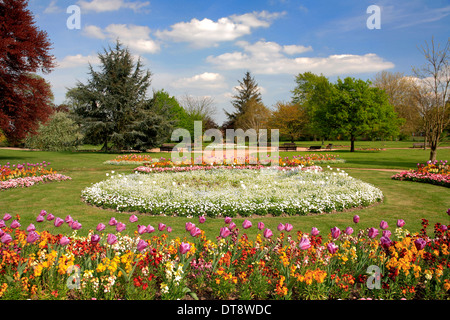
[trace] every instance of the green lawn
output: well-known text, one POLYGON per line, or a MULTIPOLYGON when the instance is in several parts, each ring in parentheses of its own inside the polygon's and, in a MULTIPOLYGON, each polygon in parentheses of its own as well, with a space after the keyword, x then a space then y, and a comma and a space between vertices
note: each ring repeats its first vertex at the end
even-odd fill
MULTIPOLYGON (((385 196, 385 201, 380 205, 360 210, 331 214, 288 217, 255 217, 250 219, 255 226, 245 231, 251 238, 257 234, 257 222, 262 221, 277 234, 276 228, 279 223, 291 223, 295 230, 309 232, 314 225, 325 234, 334 226, 344 229, 349 225, 353 225, 352 218, 355 213, 361 217, 359 225, 353 228, 378 227, 381 220, 388 221, 392 231, 398 218, 406 220, 406 228, 411 231, 419 231, 422 217, 428 219, 431 225, 437 222, 450 224, 450 217, 445 213, 450 206, 449 188, 420 183, 395 181, 390 178, 393 172, 364 169, 407 169, 414 168, 418 162, 424 163, 428 158, 429 151, 418 149, 389 149, 381 152, 358 151, 352 154, 347 150, 342 150, 324 153, 334 153, 345 159, 347 163, 331 166, 345 169, 352 176, 373 184, 381 189, 385 196)), ((89 206, 81 201, 80 194, 83 188, 106 178, 106 173, 113 171, 127 173, 132 172, 133 165, 122 166, 104 165, 104 161, 115 158, 117 154, 107 154, 92 152, 47 152, 0 149, 0 164, 28 162, 32 163, 46 161, 51 163, 51 167, 60 173, 70 176, 71 181, 49 183, 22 189, 13 189, 0 192, 0 217, 5 213, 21 215, 21 223, 24 228, 32 222, 37 226, 38 230, 49 229, 50 223, 40 224, 34 222, 41 209, 63 218, 70 214, 75 219, 82 223, 83 227, 78 233, 84 235, 95 228, 99 222, 107 223, 110 217, 114 216, 118 220, 127 223, 127 233, 132 234, 136 229, 137 224, 152 224, 155 228, 160 221, 173 228, 172 236, 185 236, 184 227, 187 218, 139 215, 139 221, 134 224, 127 222, 130 214, 115 212, 89 206)), ((206 223, 200 226, 205 231, 208 238, 215 238, 223 224, 223 219, 208 218, 206 223)), ((450 149, 438 149, 438 160, 450 159, 450 149)), ((282 157, 308 153, 304 152, 280 152, 282 157)), ((69 226, 65 225, 58 230, 51 232, 71 233, 69 226)), ((154 158, 169 157, 169 153, 153 153, 154 158)), ((240 229, 243 219, 233 219, 240 229)), ((198 220, 194 218, 190 220, 198 225, 198 220)), ((107 231, 113 231, 112 227, 107 227, 107 231)), ((358 141, 357 147, 361 147, 358 141)))

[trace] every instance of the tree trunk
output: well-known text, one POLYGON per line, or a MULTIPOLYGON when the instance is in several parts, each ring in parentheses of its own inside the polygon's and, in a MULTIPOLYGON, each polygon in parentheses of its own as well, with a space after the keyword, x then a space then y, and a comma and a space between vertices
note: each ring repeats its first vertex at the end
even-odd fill
POLYGON ((351 148, 350 152, 354 152, 355 150, 354 146, 355 140, 355 138, 352 134, 351 137, 351 148))
POLYGON ((437 152, 436 148, 431 147, 430 150, 430 158, 429 160, 433 162, 434 161, 436 160, 436 156, 437 152))

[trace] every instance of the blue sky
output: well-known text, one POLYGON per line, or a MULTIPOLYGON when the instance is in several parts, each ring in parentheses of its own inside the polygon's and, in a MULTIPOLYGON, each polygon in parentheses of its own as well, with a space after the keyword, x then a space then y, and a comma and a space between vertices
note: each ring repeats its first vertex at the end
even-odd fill
POLYGON ((48 33, 58 65, 51 74, 43 76, 52 84, 56 104, 63 103, 68 86, 73 87, 77 81, 86 82, 89 61, 95 68, 98 62, 97 55, 118 39, 128 47, 134 56, 141 58, 145 65, 152 73, 152 90, 163 89, 178 98, 188 95, 212 97, 215 102, 217 123, 221 125, 225 118, 223 109, 232 110, 230 101, 239 80, 243 78, 246 71, 250 71, 261 89, 263 101, 270 109, 277 101, 289 101, 295 85, 295 75, 308 71, 325 75, 332 81, 349 76, 364 79, 371 79, 380 71, 400 72, 409 75, 413 66, 421 66, 425 61, 418 48, 434 38, 436 43, 444 44, 450 35, 450 2, 441 0, 383 1, 347 0, 343 1, 295 0, 222 1, 206 0, 198 1, 162 0, 29 0, 29 8, 34 14, 38 27, 48 33), (66 11, 71 4, 80 7, 80 29, 69 29, 66 23, 71 14, 66 11), (366 10, 371 4, 380 7, 380 29, 369 29, 366 22, 373 13, 366 10))

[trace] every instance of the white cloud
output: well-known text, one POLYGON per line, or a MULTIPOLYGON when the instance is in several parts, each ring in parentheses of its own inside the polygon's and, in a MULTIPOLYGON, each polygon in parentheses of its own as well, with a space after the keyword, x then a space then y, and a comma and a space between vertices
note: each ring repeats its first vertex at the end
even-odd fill
POLYGON ((118 39, 132 50, 141 53, 157 53, 160 49, 160 45, 150 37, 151 30, 146 26, 142 26, 119 24, 112 24, 107 26, 104 30, 99 27, 92 25, 86 26, 83 31, 86 36, 98 39, 105 39, 107 38, 114 41, 118 39))
POLYGON ((179 79, 172 83, 172 86, 176 88, 195 88, 214 89, 218 89, 226 87, 225 79, 221 74, 217 73, 204 72, 204 73, 192 76, 192 77, 183 78, 179 79))
POLYGON ((78 1, 78 5, 80 5, 81 9, 87 11, 101 12, 116 11, 122 9, 122 8, 129 9, 136 11, 151 4, 149 1, 144 2, 136 1, 114 0, 93 0, 89 1, 85 0, 78 1))
POLYGON ((267 42, 262 40, 252 44, 243 41, 236 43, 243 48, 243 52, 237 51, 216 56, 210 56, 206 58, 208 62, 215 65, 220 68, 228 70, 235 69, 245 69, 257 74, 296 74, 308 71, 329 76, 347 74, 355 74, 373 72, 394 68, 394 64, 381 58, 375 54, 371 53, 360 55, 349 54, 331 55, 327 57, 297 57, 293 58, 286 56, 285 52, 289 54, 309 51, 313 49, 300 46, 282 46, 274 42, 267 42))
POLYGON ((52 0, 49 5, 44 11, 44 13, 49 14, 54 13, 58 13, 64 11, 61 8, 56 5, 57 0, 52 0))
POLYGON ((290 55, 299 54, 310 51, 312 51, 312 47, 310 46, 307 47, 299 45, 287 45, 283 46, 283 51, 286 53, 290 55))
POLYGON ((256 12, 239 15, 233 15, 229 17, 224 17, 214 21, 207 18, 200 20, 195 18, 188 22, 180 22, 172 25, 170 30, 157 31, 155 34, 159 38, 176 42, 187 42, 197 47, 207 47, 216 46, 219 42, 232 41, 245 35, 251 34, 252 28, 269 27, 273 20, 283 15, 285 13, 271 13, 264 11, 260 12, 256 12))
POLYGON ((89 62, 93 65, 99 63, 99 59, 97 55, 92 55, 84 56, 80 54, 76 54, 78 55, 72 55, 64 57, 63 59, 57 62, 58 66, 58 68, 74 68, 82 66, 87 66, 89 62))

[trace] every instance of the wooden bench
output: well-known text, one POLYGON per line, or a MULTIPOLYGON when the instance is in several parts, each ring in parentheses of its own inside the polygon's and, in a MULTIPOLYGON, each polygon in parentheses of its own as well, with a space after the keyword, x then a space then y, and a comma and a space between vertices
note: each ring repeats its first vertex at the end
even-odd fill
POLYGON ((323 147, 320 146, 310 146, 308 150, 319 150, 323 147))
POLYGON ((160 148, 160 152, 166 152, 177 151, 177 148, 173 148, 175 147, 175 144, 172 144, 167 143, 163 144, 160 148))
POLYGON ((281 151, 296 151, 297 149, 297 147, 295 143, 285 143, 281 145, 280 144, 279 149, 281 151))
MULTIPOLYGON (((424 148, 425 144, 426 143, 423 142, 419 143, 413 143, 413 148, 424 148)), ((427 147, 429 147, 429 144, 427 144, 427 147)))
POLYGON ((326 147, 326 149, 331 150, 333 146, 333 144, 328 144, 326 147))

